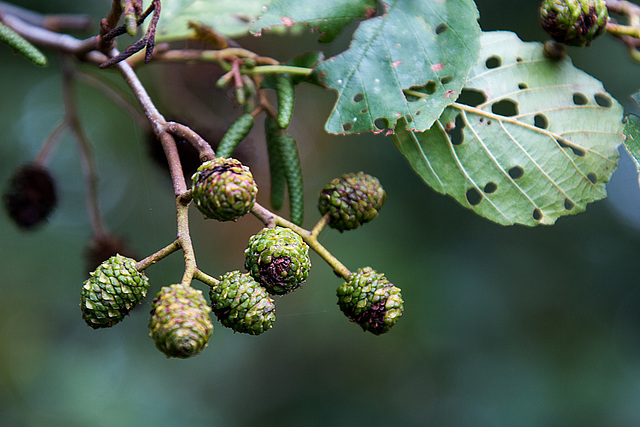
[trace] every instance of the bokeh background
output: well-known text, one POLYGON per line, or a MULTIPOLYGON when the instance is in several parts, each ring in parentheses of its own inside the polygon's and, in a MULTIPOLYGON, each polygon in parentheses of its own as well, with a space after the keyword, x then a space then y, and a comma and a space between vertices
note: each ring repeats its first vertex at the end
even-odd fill
MULTIPOLYGON (((306 225, 309 229, 319 217, 314 207, 318 191, 324 183, 344 172, 363 170, 380 178, 389 196, 379 218, 360 229, 342 234, 328 228, 320 241, 351 269, 370 264, 403 289, 405 315, 389 334, 376 338, 347 321, 336 305, 335 288, 341 283, 315 253, 310 278, 300 290, 277 301, 277 321, 272 331, 257 337, 235 334, 217 323, 210 345, 201 355, 189 360, 166 359, 146 336, 150 299, 161 287, 181 280, 183 264, 177 253, 147 270, 152 284, 147 299, 121 324, 109 330, 91 330, 81 319, 78 293, 87 275, 85 254, 91 231, 86 212, 82 174, 73 138, 63 137, 49 164, 60 188, 60 205, 47 224, 28 234, 17 229, 2 212, 0 222, 0 425, 14 426, 174 426, 391 425, 422 426, 631 426, 640 424, 640 192, 633 162, 625 155, 608 188, 610 198, 589 206, 585 214, 562 219, 553 227, 503 227, 490 223, 426 187, 386 137, 369 135, 345 137, 327 136, 322 129, 335 94, 305 85, 299 89, 291 132, 300 142, 307 194, 306 225)), ((98 160, 100 204, 110 231, 125 237, 132 249, 144 257, 175 239, 175 219, 171 184, 164 170, 151 160, 148 137, 129 117, 89 85, 77 85, 81 117, 98 160)), ((59 62, 54 52, 46 52, 52 64, 46 69, 36 68, 0 45, 0 180, 4 188, 15 167, 33 159, 47 135, 63 116, 59 62)), ((148 65, 140 74, 164 115, 182 121, 215 140, 238 114, 226 95, 214 90, 215 67, 148 65)), ((206 223, 195 210, 190 218, 199 267, 214 276, 242 268, 245 243, 262 226, 253 216, 231 224, 206 223)), ((639 66, 631 61, 622 45, 606 36, 587 49, 569 49, 576 65, 603 81, 607 90, 632 112, 629 96, 640 88, 639 66)), ((514 30, 525 40, 544 41, 545 35, 537 23, 537 1, 478 1, 483 30, 514 30)), ((283 60, 301 51, 321 49, 331 56, 349 44, 349 30, 331 45, 318 45, 313 35, 302 33, 286 43, 276 37, 246 38, 240 43, 283 60)), ((43 12, 87 13, 97 20, 108 11, 110 1, 17 1, 17 5, 43 12)), ((268 184, 263 137, 258 125, 239 154, 252 168, 262 189, 259 201, 268 205, 268 184)), ((106 72, 108 79, 124 87, 117 73, 106 72)))

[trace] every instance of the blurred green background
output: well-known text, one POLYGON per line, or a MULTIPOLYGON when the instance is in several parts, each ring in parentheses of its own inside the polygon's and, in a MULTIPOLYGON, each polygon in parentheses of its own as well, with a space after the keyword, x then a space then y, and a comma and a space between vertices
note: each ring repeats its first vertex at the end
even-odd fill
MULTIPOLYGON (((534 228, 496 226, 425 187, 386 137, 378 136, 335 137, 321 131, 336 95, 308 85, 299 89, 291 132, 300 142, 307 194, 306 225, 309 229, 319 217, 314 204, 321 185, 342 173, 363 170, 380 178, 389 196, 379 218, 362 228, 343 234, 327 229, 320 241, 351 269, 370 264, 403 289, 406 313, 390 333, 376 338, 347 321, 336 305, 335 288, 341 283, 315 253, 310 277, 300 290, 277 301, 277 321, 273 330, 258 337, 235 334, 217 323, 209 347, 193 360, 166 360, 146 334, 150 299, 163 286, 181 280, 183 263, 178 253, 149 268, 150 296, 123 323, 109 330, 92 330, 80 319, 79 292, 86 275, 85 250, 92 231, 86 215, 82 174, 73 138, 65 136, 49 162, 60 188, 60 204, 47 225, 28 233, 19 231, 4 214, 0 215, 0 425, 33 426, 207 425, 224 426, 284 425, 529 426, 631 426, 640 424, 640 218, 640 192, 633 164, 625 155, 609 187, 610 199, 591 205, 583 215, 561 219, 555 226, 534 228)), ((100 202, 109 229, 121 236, 143 257, 175 239, 175 219, 171 184, 164 171, 150 160, 147 137, 134 122, 92 87, 78 85, 80 113, 98 159, 100 202)), ((32 160, 49 132, 63 117, 59 63, 54 53, 46 52, 52 64, 46 69, 36 68, 0 45, 0 126, 0 182, 6 183, 16 166, 32 160)), ((214 90, 214 68, 150 65, 140 71, 161 111, 216 139, 239 113, 224 94, 214 90)), ((192 211, 192 231, 199 266, 214 277, 242 267, 245 243, 262 225, 252 216, 233 224, 205 222, 192 211)), ((629 95, 638 90, 640 66, 633 63, 620 43, 605 37, 586 50, 570 49, 575 65, 602 80, 609 92, 630 110, 629 95)), ((525 40, 546 40, 537 22, 537 1, 478 1, 483 30, 513 29, 525 40)), ((271 36, 241 40, 242 44, 283 60, 303 50, 323 49, 328 56, 339 52, 350 40, 347 32, 330 46, 316 44, 314 35, 300 34, 290 43, 271 36)), ((252 168, 262 189, 258 200, 268 206, 268 178, 263 141, 259 125, 239 153, 252 168)), ((110 2, 32 1, 16 3, 43 12, 89 13, 96 21, 108 11, 110 2)), ((122 84, 116 72, 106 72, 111 80, 122 84)))

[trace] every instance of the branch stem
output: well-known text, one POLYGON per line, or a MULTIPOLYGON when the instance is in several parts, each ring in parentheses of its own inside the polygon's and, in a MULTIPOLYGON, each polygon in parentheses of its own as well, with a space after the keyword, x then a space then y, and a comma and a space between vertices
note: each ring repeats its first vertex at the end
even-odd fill
POLYGON ((631 2, 622 0, 606 0, 606 6, 610 13, 614 13, 627 16, 636 15, 640 15, 640 6, 631 2))
POLYGON ((70 15, 65 14, 45 15, 4 2, 0 1, 0 15, 10 14, 16 16, 30 25, 41 27, 54 31, 66 30, 86 30, 90 28, 91 24, 91 18, 87 15, 74 14, 70 15))
POLYGON ((46 165, 50 155, 53 151, 64 131, 69 125, 67 118, 65 117, 62 121, 55 126, 48 136, 40 150, 33 163, 37 165, 42 166, 46 165))
POLYGON ((179 199, 176 199, 177 223, 177 238, 183 251, 185 263, 185 268, 181 284, 188 286, 190 285, 197 269, 195 254, 192 243, 189 228, 188 209, 188 205, 180 203, 179 199))
POLYGON ((311 235, 316 238, 317 238, 320 233, 328 224, 330 220, 330 215, 327 213, 321 218, 313 228, 311 231, 311 235))
POLYGON ((249 74, 260 74, 279 73, 283 73, 295 75, 301 75, 306 76, 310 75, 313 71, 313 69, 304 67, 291 66, 285 65, 266 65, 262 66, 257 66, 249 70, 245 70, 244 73, 249 74))
POLYGON ((136 263, 136 268, 138 271, 142 271, 166 257, 171 254, 175 252, 181 248, 180 242, 177 238, 175 241, 151 255, 136 263))
POLYGON ((94 155, 88 138, 81 124, 77 111, 75 88, 73 81, 73 71, 69 63, 63 58, 62 64, 63 72, 63 100, 66 119, 76 140, 80 155, 81 163, 86 185, 87 197, 87 207, 88 213, 94 234, 98 236, 106 234, 106 231, 99 207, 98 194, 98 179, 96 168, 94 155))
POLYGON ((193 278, 198 280, 206 284, 212 288, 214 288, 218 286, 220 282, 220 281, 196 268, 193 278))
POLYGON ((167 129, 172 134, 189 142, 192 146, 198 150, 200 161, 203 162, 210 160, 216 157, 211 145, 199 135, 187 126, 174 122, 169 122, 167 129))
POLYGON ((625 36, 623 35, 630 36, 636 38, 640 38, 640 27, 630 26, 617 24, 609 22, 611 23, 607 23, 606 28, 607 32, 615 36, 625 36))
POLYGON ((178 197, 187 192, 187 188, 181 163, 175 140, 172 135, 167 132, 163 132, 159 138, 166 156, 168 162, 169 168, 173 183, 175 196, 178 197))
MULTIPOLYGON (((131 66, 125 61, 120 61, 115 66, 121 73, 130 87, 141 106, 145 114, 151 125, 152 129, 157 136, 159 136, 167 129, 167 123, 165 119, 156 108, 153 102, 131 66)), ((111 56, 116 56, 118 52, 114 50, 111 56)))

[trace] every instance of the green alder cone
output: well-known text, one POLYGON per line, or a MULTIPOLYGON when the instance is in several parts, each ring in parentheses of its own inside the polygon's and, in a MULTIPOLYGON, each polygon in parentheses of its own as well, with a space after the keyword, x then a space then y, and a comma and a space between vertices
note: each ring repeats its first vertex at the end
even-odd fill
POLYGON ((234 221, 248 213, 255 204, 258 188, 249 169, 236 159, 230 158, 216 158, 203 163, 192 177, 192 195, 196 206, 206 218, 210 218, 222 221, 234 221))
POLYGON ((121 321, 130 311, 135 306, 145 297, 149 283, 148 278, 135 268, 136 261, 118 254, 111 257, 98 266, 95 271, 90 273, 91 277, 85 281, 81 291, 81 302, 82 316, 86 323, 94 329, 110 327, 121 321))
POLYGON ((298 234, 287 228, 277 226, 273 228, 264 228, 257 234, 251 237, 245 252, 245 267, 257 282, 264 286, 270 294, 283 295, 296 289, 305 281, 308 276, 311 265, 308 253, 309 247, 298 234))
POLYGON ((604 32, 609 18, 605 0, 546 0, 541 3, 540 14, 542 27, 554 40, 568 45, 579 46, 587 46, 597 37, 604 32))
POLYGON ((347 280, 337 289, 338 303, 341 310, 349 319, 362 327, 364 331, 368 331, 376 335, 384 334, 391 329, 403 314, 403 301, 400 289, 388 281, 383 274, 378 273, 369 266, 358 270, 350 275, 347 280))
POLYGON ((163 287, 152 302, 151 315, 149 323, 150 336, 154 341, 158 349, 168 357, 187 358, 197 355, 206 347, 213 331, 213 326, 209 315, 210 309, 202 295, 202 291, 180 284, 175 284, 167 287, 163 287))
POLYGON ((327 184, 320 192, 318 207, 321 215, 330 214, 329 226, 340 231, 355 229, 361 225, 370 221, 375 218, 386 200, 386 193, 377 178, 362 172, 341 175, 327 184))
POLYGON ((270 329, 275 321, 275 303, 268 295, 266 290, 247 273, 243 274, 237 271, 233 271, 221 276, 219 285, 211 289, 209 293, 212 310, 223 326, 230 328, 237 332, 253 335, 258 335, 270 329))

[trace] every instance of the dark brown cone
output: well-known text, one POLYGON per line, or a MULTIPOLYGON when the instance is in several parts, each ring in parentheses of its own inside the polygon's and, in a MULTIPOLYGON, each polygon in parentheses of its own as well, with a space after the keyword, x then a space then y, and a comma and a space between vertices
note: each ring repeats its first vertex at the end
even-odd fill
POLYGON ((41 223, 46 219, 56 206, 57 198, 56 190, 54 180, 48 170, 34 164, 28 164, 19 168, 12 177, 8 188, 4 195, 5 207, 9 215, 19 227, 26 229, 30 229, 41 223))

